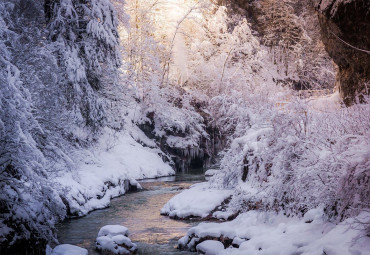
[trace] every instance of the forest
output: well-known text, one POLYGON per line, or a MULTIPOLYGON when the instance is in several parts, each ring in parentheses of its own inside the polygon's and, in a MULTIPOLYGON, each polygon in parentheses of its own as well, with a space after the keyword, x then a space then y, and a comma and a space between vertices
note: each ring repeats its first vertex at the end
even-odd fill
MULTIPOLYGON (((80 243, 69 243, 82 247, 83 251, 58 248, 63 222, 76 219, 76 223, 94 212, 109 210, 116 198, 125 203, 152 188, 145 180, 155 180, 176 190, 162 196, 163 202, 155 214, 170 222, 192 221, 183 232, 174 237, 179 252, 198 252, 202 254, 283 254, 368 255, 370 249, 370 2, 366 0, 0 0, 0 254, 88 254, 80 243), (200 169, 210 178, 193 181, 188 179, 167 184, 161 178, 187 176, 200 169)), ((115 248, 109 251, 97 238, 96 246, 101 254, 178 254, 174 252, 147 252, 136 238, 134 229, 132 239, 139 246, 114 242, 115 248)), ((128 239, 127 229, 121 231, 122 236, 128 239)))

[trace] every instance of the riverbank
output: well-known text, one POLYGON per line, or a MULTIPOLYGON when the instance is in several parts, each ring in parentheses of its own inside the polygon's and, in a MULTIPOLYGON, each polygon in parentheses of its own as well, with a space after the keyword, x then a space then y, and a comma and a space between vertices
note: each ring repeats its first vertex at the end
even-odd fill
POLYGON ((202 222, 188 230, 187 234, 178 240, 178 247, 183 250, 194 251, 209 254, 241 255, 248 254, 281 255, 293 254, 310 255, 318 254, 335 255, 370 255, 370 244, 369 229, 366 223, 370 218, 370 212, 363 211, 356 217, 349 218, 341 222, 332 221, 325 215, 323 207, 317 207, 306 212, 303 217, 287 215, 281 212, 259 210, 237 211, 233 203, 227 204, 221 202, 213 204, 212 208, 205 209, 204 205, 205 201, 204 197, 210 197, 211 202, 223 197, 220 194, 226 196, 238 195, 234 192, 217 190, 207 183, 195 185, 173 197, 161 210, 167 214, 178 219, 188 219, 189 215, 197 216, 199 221, 217 220, 220 222, 202 222), (228 221, 230 215, 239 215, 234 219, 228 221), (226 204, 222 208, 222 203, 226 204))
POLYGON ((175 172, 168 163, 164 162, 161 156, 161 152, 156 146, 153 141, 149 139, 137 128, 133 128, 129 131, 116 134, 113 138, 109 135, 102 137, 97 144, 95 149, 88 152, 84 152, 75 171, 65 172, 61 175, 53 177, 57 190, 66 206, 67 216, 82 216, 94 210, 104 208, 108 206, 112 198, 125 194, 128 190, 138 188, 136 179, 155 178, 174 175, 175 172))
POLYGON ((165 177, 156 179, 148 179, 140 181, 142 188, 141 192, 132 192, 116 198, 111 201, 109 207, 91 212, 85 216, 80 218, 68 219, 57 225, 57 233, 59 242, 76 245, 88 249, 90 255, 99 254, 95 249, 95 239, 100 228, 105 225, 116 224, 125 226, 130 230, 129 236, 132 241, 138 245, 138 254, 156 254, 160 255, 167 254, 193 254, 187 251, 181 251, 176 248, 178 239, 182 237, 196 223, 191 221, 180 221, 174 220, 160 214, 160 210, 167 201, 173 196, 195 184, 205 180, 203 170, 201 169, 196 169, 188 173, 181 173, 169 178, 165 177))

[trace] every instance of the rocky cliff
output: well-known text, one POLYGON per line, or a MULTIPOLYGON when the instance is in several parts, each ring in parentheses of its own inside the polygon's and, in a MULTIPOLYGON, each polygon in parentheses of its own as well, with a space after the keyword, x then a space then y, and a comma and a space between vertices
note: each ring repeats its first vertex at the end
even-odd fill
POLYGON ((340 93, 346 105, 351 105, 355 100, 364 101, 364 95, 369 95, 370 75, 370 1, 366 0, 354 0, 350 1, 342 0, 318 0, 316 6, 319 13, 319 18, 321 29, 322 39, 325 45, 327 51, 339 68, 337 79, 340 93))

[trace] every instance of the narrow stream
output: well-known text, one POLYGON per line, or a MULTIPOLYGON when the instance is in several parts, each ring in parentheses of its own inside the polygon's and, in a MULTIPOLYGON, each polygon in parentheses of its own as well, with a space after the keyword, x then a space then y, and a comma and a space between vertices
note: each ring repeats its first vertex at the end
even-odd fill
POLYGON ((110 207, 100 210, 94 211, 84 217, 75 219, 68 219, 57 226, 58 234, 58 239, 60 243, 73 244, 88 249, 89 254, 101 254, 95 248, 95 240, 99 230, 102 226, 110 224, 117 224, 125 226, 129 229, 131 240, 138 245, 138 254, 164 255, 175 254, 195 254, 193 253, 176 250, 177 240, 186 234, 187 230, 195 224, 189 221, 181 221, 173 220, 165 216, 160 215, 160 210, 169 199, 182 190, 197 182, 205 181, 203 169, 194 169, 187 173, 177 174, 176 176, 150 180, 139 181, 143 188, 143 191, 130 193, 112 200, 110 207))

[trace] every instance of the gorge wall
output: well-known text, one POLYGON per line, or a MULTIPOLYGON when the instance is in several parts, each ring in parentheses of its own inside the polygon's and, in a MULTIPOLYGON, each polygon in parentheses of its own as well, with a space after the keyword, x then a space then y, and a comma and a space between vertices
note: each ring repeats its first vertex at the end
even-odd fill
POLYGON ((339 0, 324 1, 322 0, 317 2, 316 6, 319 12, 319 17, 322 39, 325 45, 327 51, 339 68, 337 76, 337 80, 339 84, 339 91, 346 105, 351 105, 355 100, 364 101, 363 95, 369 95, 370 69, 370 2, 366 0, 345 1, 339 0))

